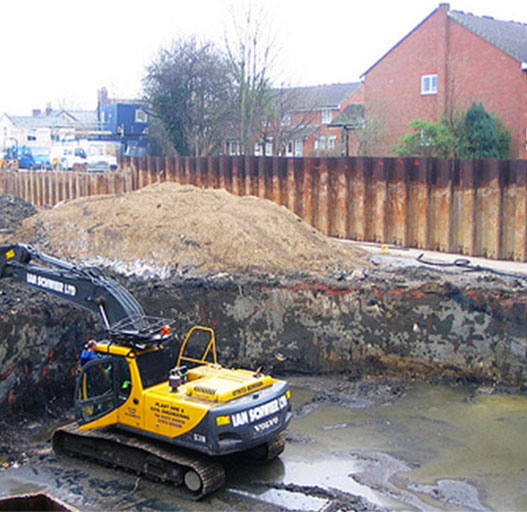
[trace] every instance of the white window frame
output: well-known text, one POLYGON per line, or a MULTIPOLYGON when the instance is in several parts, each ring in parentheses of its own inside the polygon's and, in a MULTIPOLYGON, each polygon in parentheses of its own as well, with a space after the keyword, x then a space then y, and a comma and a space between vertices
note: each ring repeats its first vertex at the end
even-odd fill
POLYGON ((285 126, 289 126, 291 123, 291 115, 290 113, 286 113, 282 118, 281 123, 281 125, 285 126))
POLYGON ((421 95, 433 95, 437 94, 438 90, 438 74, 430 74, 428 75, 421 75, 421 95))
POLYGON ((333 118, 332 114, 332 110, 328 109, 324 109, 326 110, 322 110, 322 124, 328 124, 332 122, 333 118))
POLYGON ((421 130, 420 133, 420 138, 421 146, 427 147, 432 145, 432 141, 431 137, 427 136, 424 131, 425 130, 421 130))
POLYGON ((303 155, 303 140, 301 139, 296 139, 294 145, 295 157, 302 157, 303 155))
POLYGON ((135 122, 138 123, 147 123, 148 121, 148 115, 143 109, 139 108, 135 110, 135 122))
POLYGON ((228 154, 231 156, 235 156, 239 155, 239 146, 237 141, 229 141, 227 142, 228 148, 228 154))

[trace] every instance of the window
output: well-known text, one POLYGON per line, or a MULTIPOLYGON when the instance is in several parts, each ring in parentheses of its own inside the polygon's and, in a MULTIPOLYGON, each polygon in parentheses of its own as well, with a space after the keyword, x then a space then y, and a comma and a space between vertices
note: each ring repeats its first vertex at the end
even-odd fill
POLYGON ((288 114, 285 114, 282 118, 281 124, 285 126, 287 126, 291 124, 291 116, 288 112, 288 114))
POLYGON ((138 123, 147 123, 148 121, 148 117, 145 111, 141 109, 137 109, 135 112, 135 122, 138 123))
POLYGON ((158 384, 166 380, 171 368, 175 365, 175 354, 167 349, 162 349, 144 353, 137 356, 137 362, 143 386, 145 389, 158 384))
POLYGON ((230 141, 228 142, 227 143, 227 154, 233 156, 238 155, 240 154, 239 150, 238 143, 237 141, 230 141))
POLYGON ((432 138, 431 134, 422 129, 421 129, 420 133, 420 137, 421 145, 424 146, 431 146, 433 141, 432 138))
POLYGON ((421 94, 426 95, 437 94, 437 75, 435 74, 433 75, 423 75, 421 78, 421 94))
POLYGON ((297 139, 295 142, 295 155, 296 157, 300 157, 303 156, 303 142, 301 139, 297 139))
POLYGON ((330 110, 323 110, 322 113, 322 122, 323 124, 327 124, 331 123, 332 119, 332 111, 330 110))
POLYGON ((293 156, 293 141, 289 140, 291 141, 288 141, 287 146, 286 155, 289 156, 293 156))

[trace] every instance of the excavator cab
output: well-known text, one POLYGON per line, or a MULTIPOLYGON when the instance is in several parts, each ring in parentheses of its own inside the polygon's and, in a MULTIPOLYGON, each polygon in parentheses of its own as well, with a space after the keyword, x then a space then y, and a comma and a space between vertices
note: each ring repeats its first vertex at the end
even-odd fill
POLYGON ((96 360, 92 361, 83 366, 77 382, 75 395, 77 416, 80 424, 88 423, 107 415, 111 411, 121 406, 129 397, 131 390, 131 377, 129 367, 125 359, 121 357, 106 356, 96 360))

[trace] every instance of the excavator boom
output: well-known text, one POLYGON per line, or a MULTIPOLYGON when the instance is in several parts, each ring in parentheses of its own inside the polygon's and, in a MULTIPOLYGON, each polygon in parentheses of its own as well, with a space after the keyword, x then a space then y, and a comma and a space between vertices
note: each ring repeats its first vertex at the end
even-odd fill
MULTIPOLYGON (((92 267, 81 268, 43 253, 30 246, 21 244, 0 246, 0 277, 11 277, 20 282, 58 296, 78 306, 98 314, 108 335, 112 340, 130 344, 141 344, 160 343, 169 337, 161 332, 165 326, 173 324, 172 320, 146 316, 141 304, 118 282, 105 276, 98 268, 92 267)), ((164 329, 167 334, 170 329, 164 329)))

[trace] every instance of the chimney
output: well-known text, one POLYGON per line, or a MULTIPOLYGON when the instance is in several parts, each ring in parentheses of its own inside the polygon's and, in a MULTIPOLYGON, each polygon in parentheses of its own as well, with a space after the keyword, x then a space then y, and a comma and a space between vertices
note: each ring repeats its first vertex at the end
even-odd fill
POLYGON ((33 109, 32 112, 32 116, 35 117, 39 117, 41 114, 41 110, 39 109, 33 109))
POLYGON ((51 104, 49 101, 46 105, 45 113, 46 115, 50 115, 52 113, 52 109, 51 104))
POLYGON ((104 106, 108 104, 109 104, 108 96, 108 92, 105 86, 98 90, 98 103, 100 106, 104 106))

